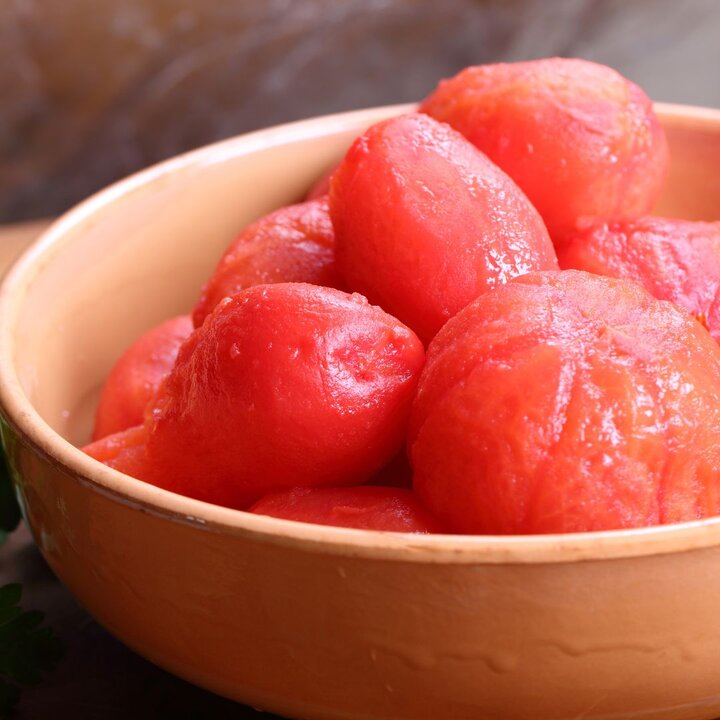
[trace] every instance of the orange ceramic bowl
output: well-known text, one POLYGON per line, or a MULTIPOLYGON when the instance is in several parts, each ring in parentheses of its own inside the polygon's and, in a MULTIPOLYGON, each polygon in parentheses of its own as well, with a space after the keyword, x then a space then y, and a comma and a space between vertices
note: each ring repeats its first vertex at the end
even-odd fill
MULTIPOLYGON (((142 331, 165 317, 189 310, 218 257, 240 227, 261 214, 298 198, 365 126, 405 108, 391 107, 320 118, 246 135, 176 158, 132 177, 92 197, 54 224, 9 272, 0 295, 0 396, 3 438, 24 514, 47 561, 80 602, 113 634, 153 662, 197 684, 248 704, 294 718, 403 719, 711 718, 720 714, 720 518, 650 529, 557 536, 503 537, 407 536, 306 525, 212 506, 155 488, 98 464, 74 447, 88 440, 90 416, 99 387, 115 358, 142 331)), ((660 211, 682 217, 711 219, 720 216, 720 112, 660 105, 673 153, 672 176, 660 211)))

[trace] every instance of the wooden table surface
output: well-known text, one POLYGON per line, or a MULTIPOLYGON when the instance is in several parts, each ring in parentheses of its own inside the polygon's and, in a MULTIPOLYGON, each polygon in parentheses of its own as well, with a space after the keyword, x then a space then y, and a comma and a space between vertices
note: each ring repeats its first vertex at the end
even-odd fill
MULTIPOLYGON (((149 720, 157 718, 212 720, 230 718, 234 720, 259 719, 271 720, 274 716, 258 712, 211 694, 174 677, 141 658, 112 637, 89 616, 57 579, 42 558, 25 526, 21 525, 0 548, 0 586, 17 581, 23 585, 23 608, 44 611, 48 623, 64 641, 65 654, 55 671, 45 677, 39 686, 24 691, 13 720, 43 720, 47 718, 71 717, 75 720, 149 720)), ((48 220, 0 227, 0 274, 47 225, 48 220)))

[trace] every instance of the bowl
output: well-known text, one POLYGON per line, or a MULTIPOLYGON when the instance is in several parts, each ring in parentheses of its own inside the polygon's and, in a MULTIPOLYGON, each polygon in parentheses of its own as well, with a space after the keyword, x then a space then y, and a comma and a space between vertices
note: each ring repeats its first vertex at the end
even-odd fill
MULTIPOLYGON (((140 332, 170 315, 188 311, 223 249, 245 223, 274 208, 297 199, 367 125, 410 108, 393 106, 319 118, 253 133, 210 146, 150 168, 99 193, 58 220, 15 264, 0 290, 0 401, 3 439, 23 513, 48 564, 89 612, 114 635, 149 660, 192 682, 247 704, 294 718, 370 719, 587 718, 710 718, 720 714, 720 518, 648 529, 551 536, 414 536, 315 526, 243 513, 175 495, 111 470, 86 456, 74 446, 86 442, 98 390, 113 361, 140 332)), ((717 217, 720 197, 720 111, 659 105, 672 149, 672 171, 660 212, 697 219, 717 217)))

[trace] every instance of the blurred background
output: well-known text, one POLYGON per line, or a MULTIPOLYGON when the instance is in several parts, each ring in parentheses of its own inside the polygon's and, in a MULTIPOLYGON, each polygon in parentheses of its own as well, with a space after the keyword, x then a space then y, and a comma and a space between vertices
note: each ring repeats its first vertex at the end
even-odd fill
POLYGON ((95 190, 138 169, 185 150, 255 128, 324 113, 386 103, 418 100, 428 94, 440 78, 452 75, 466 65, 556 55, 581 57, 609 64, 642 86, 653 99, 720 107, 720 4, 719 0, 357 0, 0 0, 0 223, 56 215, 95 190))

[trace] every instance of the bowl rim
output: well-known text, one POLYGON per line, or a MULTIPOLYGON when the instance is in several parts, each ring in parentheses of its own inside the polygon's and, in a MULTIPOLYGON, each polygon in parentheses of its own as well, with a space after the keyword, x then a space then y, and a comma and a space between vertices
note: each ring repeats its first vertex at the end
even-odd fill
MULTIPOLYGON (((38 413, 23 390, 14 365, 13 326, 34 278, 67 243, 69 231, 93 222, 95 215, 125 196, 150 187, 172 173, 224 161, 270 147, 356 130, 385 118, 415 109, 415 104, 400 104, 339 113, 280 125, 220 141, 161 162, 117 182, 86 199, 56 220, 11 266, 0 287, 0 412, 26 445, 54 466, 90 490, 139 511, 202 530, 245 537, 260 542, 293 547, 312 552, 409 562, 469 564, 528 564, 607 560, 685 552, 720 545, 720 517, 644 528, 581 533, 504 536, 482 535, 421 535, 350 529, 285 520, 218 506, 164 490, 112 469, 86 455, 53 430, 38 413)), ((694 128, 711 128, 720 133, 720 110, 657 102, 656 109, 662 121, 694 128)))

